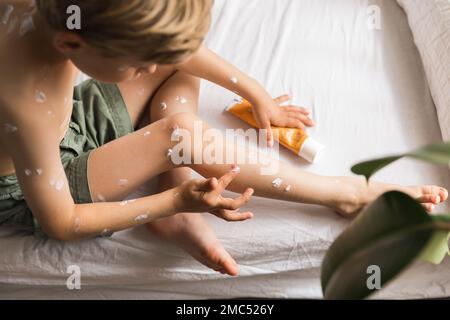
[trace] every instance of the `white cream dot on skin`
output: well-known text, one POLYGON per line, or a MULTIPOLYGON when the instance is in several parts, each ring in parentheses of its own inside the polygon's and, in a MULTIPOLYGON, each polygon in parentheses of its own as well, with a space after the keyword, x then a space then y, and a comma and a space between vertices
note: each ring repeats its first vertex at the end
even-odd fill
POLYGON ((140 215, 135 218, 134 221, 136 222, 140 222, 144 221, 148 219, 148 215, 146 214, 142 215, 140 215))
POLYGON ((39 177, 40 176, 43 174, 43 169, 39 168, 37 170, 36 168, 36 173, 39 177))
POLYGON ((56 182, 56 179, 53 177, 52 177, 49 182, 50 186, 53 186, 51 187, 55 186, 56 182))
POLYGON ((166 153, 167 157, 171 157, 173 153, 173 150, 172 149, 168 149, 167 154, 166 153))
POLYGON ((126 72, 128 68, 125 66, 121 66, 116 69, 120 72, 126 72))
POLYGON ((151 132, 150 131, 146 131, 144 134, 144 137, 147 137, 151 135, 151 132))
POLYGON ((290 192, 291 190, 291 185, 289 185, 283 190, 286 192, 290 192))
POLYGON ((58 180, 57 182, 56 180, 55 188, 57 191, 61 191, 63 188, 65 184, 66 183, 62 180, 58 180))
POLYGON ((99 194, 98 196, 97 194, 97 199, 101 202, 106 202, 106 199, 103 195, 99 194))
POLYGON ((5 133, 8 134, 12 134, 17 132, 18 130, 19 129, 15 126, 7 123, 5 124, 4 124, 3 128, 5 133))
POLYGON ((44 104, 47 99, 47 98, 44 92, 40 91, 41 90, 36 90, 35 93, 35 100, 36 102, 42 104, 43 102, 44 104))
POLYGON ((74 229, 75 233, 79 233, 81 224, 81 221, 79 217, 77 217, 76 219, 75 217, 74 225, 74 229))
POLYGON ((126 200, 122 201, 118 204, 121 206, 125 206, 130 202, 126 200))
POLYGON ((272 180, 272 185, 273 187, 278 189, 279 188, 280 188, 283 181, 282 179, 279 178, 275 179, 273 182, 272 180))
POLYGON ((230 80, 233 84, 237 84, 238 82, 238 78, 236 77, 231 77, 230 80))
POLYGON ((172 140, 177 141, 179 140, 180 136, 180 131, 179 127, 175 127, 172 133, 171 138, 172 140))
POLYGON ((14 7, 12 5, 8 4, 7 3, 5 10, 2 14, 0 21, 3 25, 9 24, 8 23, 8 22, 13 11, 14 11, 14 7))
POLYGON ((127 186, 129 182, 128 179, 119 179, 119 183, 118 181, 119 186, 123 186, 121 187, 127 186))
POLYGON ((24 169, 25 175, 29 176, 33 173, 32 172, 30 169, 26 169, 25 171, 24 169))
POLYGON ((166 110, 168 106, 167 105, 165 102, 163 102, 160 104, 160 108, 162 111, 166 110))
POLYGON ((20 24, 19 34, 21 37, 25 35, 31 31, 35 29, 33 18, 32 16, 27 14, 22 19, 22 20, 20 24))
POLYGON ((232 167, 231 172, 236 173, 240 173, 241 170, 239 166, 233 166, 233 169, 232 167))
POLYGON ((187 103, 188 100, 183 96, 177 96, 176 99, 176 101, 181 102, 179 103, 183 104, 187 103))

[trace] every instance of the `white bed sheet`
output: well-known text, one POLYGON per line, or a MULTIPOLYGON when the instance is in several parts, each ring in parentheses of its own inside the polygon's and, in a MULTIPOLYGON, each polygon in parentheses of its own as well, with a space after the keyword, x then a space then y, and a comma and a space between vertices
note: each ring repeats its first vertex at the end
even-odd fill
MULTIPOLYGON (((281 152, 283 160, 309 171, 333 175, 349 174, 350 165, 360 160, 406 150, 441 140, 436 113, 425 78, 422 65, 404 14, 394 0, 215 0, 213 27, 207 41, 208 46, 263 83, 274 96, 287 92, 294 93, 294 102, 311 107, 318 126, 310 133, 327 146, 327 152, 319 163, 310 165, 286 151, 281 152), (371 30, 366 26, 368 5, 379 5, 382 15, 382 30, 371 30)), ((240 276, 236 278, 225 277, 210 271, 196 262, 181 250, 157 239, 142 228, 118 233, 113 238, 85 241, 74 244, 63 244, 50 240, 38 239, 9 230, 0 230, 0 298, 106 298, 127 299, 262 297, 320 298, 320 265, 326 250, 348 222, 324 208, 260 199, 253 201, 249 207, 257 216, 250 222, 231 224, 207 216, 223 243, 241 266, 240 276), (80 265, 82 290, 69 291, 65 287, 68 265, 80 265)), ((447 260, 442 266, 434 266, 419 262, 379 296, 386 298, 416 298, 448 295, 450 288, 447 272, 450 264, 447 260)), ((390 182, 409 184, 434 183, 450 187, 449 168, 439 168, 405 159, 375 177, 390 182)), ((234 95, 204 81, 201 91, 201 116, 214 126, 222 129, 243 126, 239 121, 221 112, 234 95)))

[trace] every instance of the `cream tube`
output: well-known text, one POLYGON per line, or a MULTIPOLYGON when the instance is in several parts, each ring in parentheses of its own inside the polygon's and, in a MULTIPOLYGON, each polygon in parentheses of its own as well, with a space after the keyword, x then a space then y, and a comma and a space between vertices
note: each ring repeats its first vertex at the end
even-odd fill
MULTIPOLYGON (((272 130, 279 143, 297 155, 311 163, 313 163, 317 161, 321 153, 325 147, 312 138, 308 136, 306 132, 297 128, 288 128, 272 127, 272 130)), ((244 100, 241 101, 235 100, 233 104, 226 109, 230 113, 252 126, 256 128, 258 127, 256 121, 253 116, 252 106, 248 101, 244 100)))

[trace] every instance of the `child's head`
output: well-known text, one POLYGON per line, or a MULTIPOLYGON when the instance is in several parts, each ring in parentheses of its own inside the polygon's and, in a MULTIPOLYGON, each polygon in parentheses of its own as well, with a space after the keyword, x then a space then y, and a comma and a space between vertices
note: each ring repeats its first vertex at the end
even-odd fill
POLYGON ((174 64, 184 61, 197 51, 205 37, 210 25, 212 0, 104 0, 100 1, 88 0, 37 0, 36 3, 40 14, 49 25, 54 32, 53 41, 57 49, 63 53, 77 65, 79 69, 97 79, 109 82, 119 82, 143 72, 151 72, 157 64, 174 64), (67 20, 71 15, 66 12, 71 5, 77 5, 81 10, 81 30, 67 30, 67 20))

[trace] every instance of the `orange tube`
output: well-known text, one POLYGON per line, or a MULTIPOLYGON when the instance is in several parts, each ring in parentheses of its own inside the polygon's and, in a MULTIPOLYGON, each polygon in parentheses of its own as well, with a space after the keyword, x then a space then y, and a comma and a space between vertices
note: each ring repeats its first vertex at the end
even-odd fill
MULTIPOLYGON (((308 136, 307 133, 300 129, 296 128, 288 128, 272 127, 272 130, 279 143, 297 155, 312 163, 316 161, 320 153, 325 147, 308 136)), ((234 104, 227 109, 227 111, 252 126, 256 128, 258 127, 256 121, 253 116, 252 106, 248 101, 244 100, 240 102, 236 100, 234 104)))

